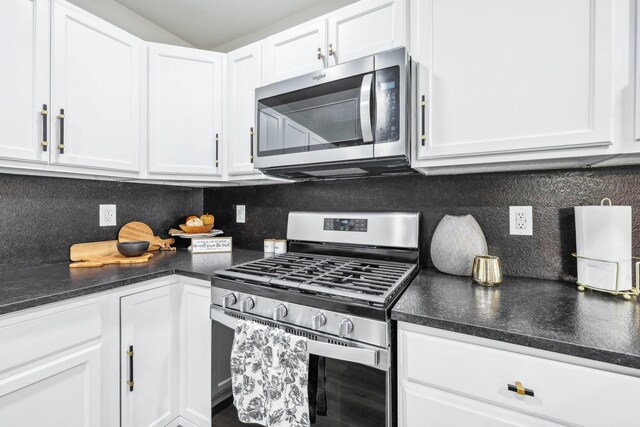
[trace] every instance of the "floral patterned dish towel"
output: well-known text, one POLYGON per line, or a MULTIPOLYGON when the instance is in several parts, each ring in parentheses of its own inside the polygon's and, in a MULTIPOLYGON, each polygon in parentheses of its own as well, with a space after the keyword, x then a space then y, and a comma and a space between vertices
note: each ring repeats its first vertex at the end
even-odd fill
POLYGON ((269 427, 306 427, 310 425, 309 417, 308 386, 309 357, 306 338, 293 335, 274 327, 266 326, 250 321, 237 321, 231 357, 232 390, 239 419, 245 423, 255 423, 269 427))

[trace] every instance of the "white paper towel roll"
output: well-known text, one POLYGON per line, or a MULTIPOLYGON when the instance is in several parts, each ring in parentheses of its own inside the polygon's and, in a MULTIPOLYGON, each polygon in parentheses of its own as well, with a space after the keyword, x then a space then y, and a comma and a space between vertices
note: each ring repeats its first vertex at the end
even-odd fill
MULTIPOLYGON (((618 286, 619 291, 632 289, 632 223, 630 206, 579 206, 575 208, 577 255, 584 257, 620 263, 618 286)), ((588 260, 578 258, 578 283, 593 287, 608 290, 616 290, 615 278, 616 270, 616 264, 588 260)))

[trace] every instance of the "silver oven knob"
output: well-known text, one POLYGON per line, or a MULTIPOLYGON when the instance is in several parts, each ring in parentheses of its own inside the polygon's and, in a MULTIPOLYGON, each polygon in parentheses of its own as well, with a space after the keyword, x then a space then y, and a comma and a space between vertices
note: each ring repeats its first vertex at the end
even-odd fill
POLYGON ((246 312, 254 308, 255 306, 255 302, 252 297, 248 297, 241 300, 240 301, 240 312, 246 312))
POLYGON ((279 321, 286 317, 288 313, 287 307, 282 304, 281 304, 274 308, 273 315, 273 320, 275 321, 279 321))
POLYGON ((222 302, 222 307, 225 308, 232 306, 236 304, 237 300, 236 296, 233 294, 228 294, 223 297, 222 302))
POLYGON ((339 336, 341 337, 345 337, 351 334, 354 328, 352 321, 346 318, 340 322, 339 327, 339 336))
POLYGON ((326 324, 326 318, 324 314, 322 313, 315 313, 317 314, 313 315, 311 321, 312 325, 312 329, 317 330, 318 330, 326 324))

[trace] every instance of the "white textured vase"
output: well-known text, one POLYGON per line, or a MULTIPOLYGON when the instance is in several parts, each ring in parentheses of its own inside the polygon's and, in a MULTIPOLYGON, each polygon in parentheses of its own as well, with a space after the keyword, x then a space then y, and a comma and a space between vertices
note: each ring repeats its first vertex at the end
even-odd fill
POLYGON ((476 255, 488 255, 487 243, 481 228, 472 215, 458 216, 445 215, 437 227, 433 235, 431 245, 431 258, 435 267, 441 272, 456 275, 467 276, 471 275, 473 260, 476 255))

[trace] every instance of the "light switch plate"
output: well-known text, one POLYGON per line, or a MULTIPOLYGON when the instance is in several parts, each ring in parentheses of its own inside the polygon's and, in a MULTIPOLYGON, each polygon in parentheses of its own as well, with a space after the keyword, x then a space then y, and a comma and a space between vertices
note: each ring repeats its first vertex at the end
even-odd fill
POLYGON ((246 217, 246 209, 245 205, 237 205, 236 210, 236 222, 239 223, 245 223, 246 217))
POLYGON ((510 214, 510 235, 527 235, 531 236, 533 234, 532 213, 532 206, 510 206, 509 212, 510 214))

